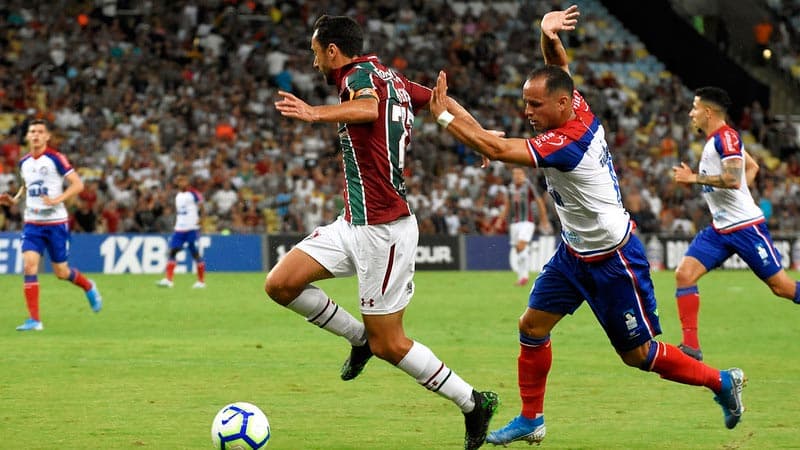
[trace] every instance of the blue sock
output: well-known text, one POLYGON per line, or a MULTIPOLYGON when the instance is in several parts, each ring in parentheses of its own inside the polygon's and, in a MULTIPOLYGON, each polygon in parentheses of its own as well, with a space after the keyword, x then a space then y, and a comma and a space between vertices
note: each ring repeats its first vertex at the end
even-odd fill
POLYGON ((793 301, 797 304, 800 304, 800 281, 797 281, 796 284, 796 289, 793 301))

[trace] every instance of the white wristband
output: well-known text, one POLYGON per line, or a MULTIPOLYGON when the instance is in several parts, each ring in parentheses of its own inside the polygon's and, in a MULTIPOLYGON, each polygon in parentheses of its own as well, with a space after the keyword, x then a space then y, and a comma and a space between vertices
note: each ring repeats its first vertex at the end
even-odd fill
POLYGON ((438 115, 437 119, 436 119, 438 124, 444 128, 447 128, 451 122, 455 119, 455 116, 446 110, 444 111, 438 115))

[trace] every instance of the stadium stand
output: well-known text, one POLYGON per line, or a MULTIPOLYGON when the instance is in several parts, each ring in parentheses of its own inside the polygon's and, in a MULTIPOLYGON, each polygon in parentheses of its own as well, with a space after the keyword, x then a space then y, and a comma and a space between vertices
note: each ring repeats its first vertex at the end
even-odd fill
MULTIPOLYGON (((335 218, 342 206, 340 190, 343 180, 335 145, 335 127, 283 121, 272 105, 278 88, 290 90, 313 105, 337 100, 314 73, 306 32, 318 14, 311 2, 289 1, 185 0, 166 2, 103 0, 90 3, 68 0, 51 2, 10 0, 0 4, 0 191, 16 190, 15 170, 27 121, 37 116, 51 120, 56 128, 57 146, 69 156, 89 187, 73 207, 83 221, 96 217, 95 232, 169 232, 171 224, 172 174, 186 168, 196 175, 208 203, 204 231, 242 233, 306 232, 335 218)), ((692 90, 598 0, 580 0, 582 27, 567 41, 579 87, 607 126, 625 199, 645 231, 690 234, 710 221, 705 206, 697 193, 670 182, 669 171, 680 160, 696 165, 703 138, 687 128, 692 90)), ((369 32, 367 48, 417 81, 431 85, 439 69, 448 70, 451 94, 467 105, 485 125, 520 137, 531 132, 520 112, 519 91, 540 47, 532 22, 560 2, 418 1, 407 3, 330 0, 324 12, 355 16, 369 32)), ((498 216, 497 192, 510 181, 510 171, 500 164, 479 170, 477 155, 450 139, 425 112, 418 117, 415 142, 406 169, 408 191, 423 233, 505 233, 498 216)), ((790 119, 777 120, 765 104, 743 105, 738 123, 748 147, 762 165, 754 193, 770 215, 772 233, 800 232, 800 160, 796 127, 790 119)), ((0 230, 20 230, 20 211, 14 207, 2 210, 0 230)), ((88 232, 76 219, 72 229, 88 232)))

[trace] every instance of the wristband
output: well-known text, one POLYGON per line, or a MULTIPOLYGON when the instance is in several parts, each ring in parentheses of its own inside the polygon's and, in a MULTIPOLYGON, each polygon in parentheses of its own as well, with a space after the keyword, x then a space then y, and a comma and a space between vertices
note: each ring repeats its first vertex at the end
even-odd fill
POLYGON ((451 122, 455 119, 455 116, 446 110, 444 111, 438 115, 437 119, 436 119, 438 124, 444 128, 447 128, 451 122))

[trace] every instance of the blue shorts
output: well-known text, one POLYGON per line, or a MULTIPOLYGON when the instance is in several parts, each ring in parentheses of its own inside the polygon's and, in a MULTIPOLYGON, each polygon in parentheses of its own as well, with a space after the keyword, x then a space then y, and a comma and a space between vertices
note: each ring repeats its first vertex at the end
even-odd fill
POLYGON ((197 242, 199 238, 199 230, 190 230, 188 231, 175 231, 171 236, 169 245, 171 250, 181 250, 186 244, 190 253, 194 254, 198 253, 198 247, 197 242))
POLYGON ((647 342, 661 333, 653 284, 650 275, 650 269, 642 242, 632 234, 628 242, 605 259, 594 262, 586 262, 571 253, 562 241, 555 254, 543 268, 536 280, 528 302, 530 308, 558 314, 572 314, 586 300, 615 349, 620 352, 629 351, 647 342))
POLYGON ((34 251, 43 256, 46 250, 52 263, 62 263, 68 261, 69 251, 69 243, 70 235, 67 223, 63 223, 50 225, 46 224, 30 224, 26 223, 23 227, 22 234, 22 251, 34 251))
POLYGON ((710 226, 700 231, 693 240, 686 252, 686 256, 690 256, 699 260, 708 271, 718 267, 733 254, 739 255, 742 259, 760 279, 765 280, 782 270, 781 256, 774 244, 766 224, 761 223, 728 233, 721 233, 710 226))

